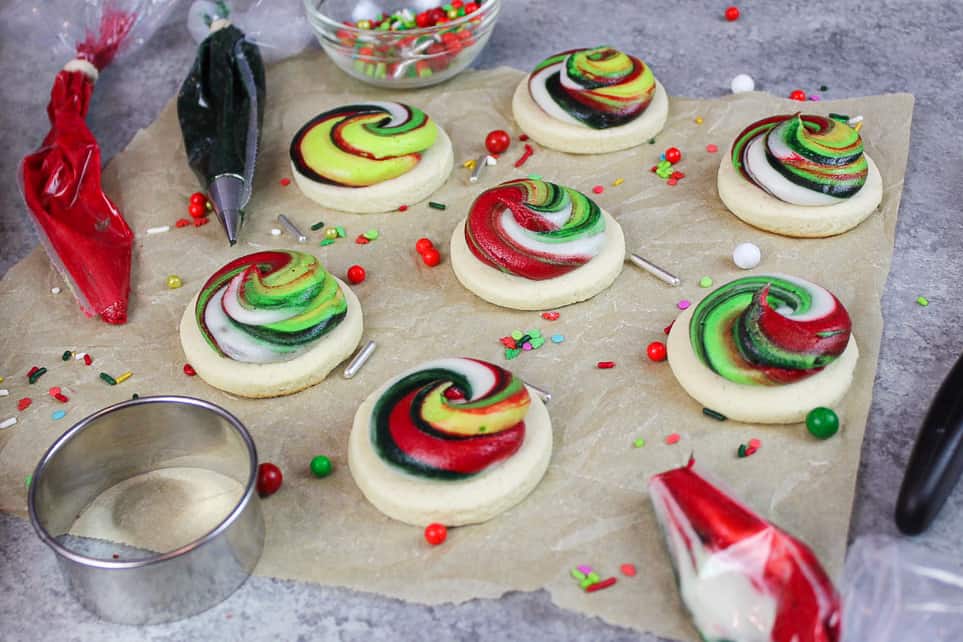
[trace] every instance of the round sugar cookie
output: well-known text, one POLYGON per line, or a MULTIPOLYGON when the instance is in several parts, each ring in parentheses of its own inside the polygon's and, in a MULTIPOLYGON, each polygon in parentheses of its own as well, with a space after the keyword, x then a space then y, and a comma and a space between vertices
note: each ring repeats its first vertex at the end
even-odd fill
POLYGON ((450 262, 455 275, 464 287, 484 299, 499 306, 522 310, 534 310, 559 307, 588 299, 608 288, 622 271, 625 257, 625 242, 623 232, 615 219, 580 192, 551 183, 530 179, 505 182, 481 194, 472 205, 469 216, 455 227, 450 244, 450 262), (553 232, 535 232, 531 228, 555 228, 553 232), (477 254, 469 247, 469 235, 476 250, 477 254))
POLYGON ((318 383, 355 351, 363 334, 363 317, 360 302, 348 286, 324 270, 315 257, 295 251, 265 251, 236 259, 214 274, 186 308, 180 323, 180 339, 187 361, 205 382, 223 391, 243 397, 262 398, 292 394, 318 383))
POLYGON ((647 66, 639 59, 608 47, 573 50, 554 55, 541 62, 516 88, 512 105, 514 118, 520 129, 541 145, 561 151, 576 154, 600 154, 631 148, 647 141, 661 132, 668 117, 668 95, 647 66))
POLYGON ((293 138, 290 149, 291 167, 295 181, 304 195, 323 206, 354 213, 390 212, 428 198, 447 181, 453 166, 453 151, 451 142, 444 130, 420 110, 395 102, 371 102, 345 106, 320 114, 304 125, 293 138))
POLYGON ((806 115, 771 117, 752 124, 737 137, 730 154, 723 156, 718 172, 717 185, 720 198, 733 214, 754 227, 786 236, 819 238, 841 234, 857 226, 877 209, 882 199, 883 184, 880 172, 873 160, 863 150, 860 134, 844 123, 826 117, 806 115), (799 170, 799 160, 804 153, 809 162, 799 170), (742 169, 735 167, 733 159, 737 159, 742 169))
POLYGON ((357 410, 349 440, 349 470, 362 493, 379 511, 392 518, 418 527, 437 522, 450 527, 487 521, 522 501, 532 492, 546 472, 551 457, 553 441, 551 420, 544 403, 517 378, 496 365, 472 359, 452 358, 427 362, 394 378, 370 395, 357 410), (449 386, 457 389, 466 397, 450 399, 444 395, 449 386))
MULTIPOLYGON (((680 314, 672 325, 667 342, 668 361, 675 377, 688 394, 704 407, 721 413, 730 419, 750 423, 781 424, 802 422, 809 411, 818 406, 834 407, 843 399, 851 384, 859 354, 855 339, 849 331, 841 333, 850 324, 848 314, 836 298, 826 290, 800 278, 783 275, 763 275, 738 279, 722 286, 680 314), (743 314, 747 308, 743 303, 769 284, 771 300, 778 301, 779 307, 768 310, 768 318, 751 326, 754 336, 763 336, 775 346, 799 340, 800 335, 790 330, 796 324, 801 324, 812 337, 814 349, 835 356, 820 371, 788 383, 778 382, 737 355, 731 335, 734 316, 743 314), (710 348, 701 348, 698 355, 692 337, 694 316, 705 338, 695 342, 703 345, 716 344, 710 348), (703 360, 704 353, 715 353, 715 370, 703 360), (816 332, 839 333, 822 340, 816 337, 816 332), (781 327, 783 334, 771 331, 781 327)), ((771 373, 778 378, 792 377, 792 373, 775 370, 771 373)), ((793 358, 806 358, 796 353, 793 358)))

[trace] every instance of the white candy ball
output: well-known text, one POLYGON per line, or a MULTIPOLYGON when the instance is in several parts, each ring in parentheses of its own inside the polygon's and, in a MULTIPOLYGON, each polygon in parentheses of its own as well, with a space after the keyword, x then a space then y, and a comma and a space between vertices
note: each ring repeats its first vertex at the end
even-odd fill
POLYGON ((748 270, 757 267, 761 260, 761 252, 758 246, 752 243, 747 242, 738 245, 734 250, 732 256, 734 262, 740 269, 748 270))
POLYGON ((756 86, 752 77, 746 74, 739 74, 732 79, 730 85, 732 93, 740 93, 753 91, 756 86))

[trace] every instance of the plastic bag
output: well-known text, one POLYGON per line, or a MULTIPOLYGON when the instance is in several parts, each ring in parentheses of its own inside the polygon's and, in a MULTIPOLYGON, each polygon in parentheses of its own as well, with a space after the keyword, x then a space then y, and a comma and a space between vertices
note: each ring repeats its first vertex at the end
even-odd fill
POLYGON ((672 559, 682 600, 691 614, 694 624, 706 642, 838 642, 841 622, 840 599, 831 582, 811 550, 804 544, 762 518, 695 470, 693 459, 688 465, 656 475, 649 482, 649 492, 672 559))
POLYGON ((963 565, 960 560, 940 556, 922 549, 908 540, 875 535, 859 538, 853 543, 847 556, 842 586, 844 603, 843 642, 960 642, 963 638, 963 565))
POLYGON ((187 27, 193 39, 199 44, 208 36, 210 24, 218 19, 227 19, 246 34, 248 40, 259 47, 263 60, 268 63, 276 62, 295 55, 309 47, 314 40, 314 34, 305 16, 301 0, 242 0, 233 2, 222 0, 195 0, 188 10, 187 27))
POLYGON ((74 5, 78 15, 55 13, 45 4, 33 8, 41 31, 53 25, 56 31, 51 44, 63 51, 68 62, 55 78, 47 111, 52 127, 37 150, 23 159, 19 169, 20 188, 43 244, 54 265, 62 274, 86 315, 99 315, 108 323, 125 323, 127 315, 133 235, 119 211, 102 190, 100 177, 101 165, 99 144, 84 122, 99 72, 125 51, 130 51, 148 39, 173 4, 172 0, 88 0, 74 5))

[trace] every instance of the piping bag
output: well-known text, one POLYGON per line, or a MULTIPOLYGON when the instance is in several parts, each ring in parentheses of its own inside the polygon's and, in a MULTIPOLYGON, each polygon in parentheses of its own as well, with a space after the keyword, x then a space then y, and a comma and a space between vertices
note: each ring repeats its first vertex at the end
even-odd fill
POLYGON ((37 31, 41 33, 52 24, 56 30, 53 39, 56 48, 66 44, 65 54, 74 56, 55 77, 47 110, 51 128, 38 150, 22 159, 18 174, 21 192, 47 254, 88 317, 99 316, 108 323, 121 324, 127 321, 133 234, 120 212, 101 187, 101 157, 98 143, 85 121, 94 87, 99 75, 119 54, 130 51, 146 41, 173 5, 172 0, 87 0, 82 3, 69 3, 80 15, 64 15, 40 5, 37 31))
POLYGON ((842 610, 840 597, 812 551, 804 544, 754 513, 751 509, 723 491, 696 470, 693 458, 687 465, 653 476, 649 482, 649 492, 671 557, 682 599, 705 642, 839 642, 842 610))
POLYGON ((199 45, 197 57, 178 94, 177 111, 189 164, 207 192, 215 213, 225 230, 230 245, 235 245, 245 216, 244 210, 250 198, 263 118, 265 95, 265 80, 264 67, 258 47, 247 40, 243 32, 224 19, 212 20, 209 36, 199 45))

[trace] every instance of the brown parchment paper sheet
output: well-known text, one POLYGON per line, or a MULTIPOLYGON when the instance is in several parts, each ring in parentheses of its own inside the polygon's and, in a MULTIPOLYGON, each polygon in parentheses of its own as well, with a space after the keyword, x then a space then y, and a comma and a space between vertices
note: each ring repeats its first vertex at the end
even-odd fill
POLYGON ((321 55, 293 59, 270 69, 262 150, 249 217, 238 246, 230 249, 218 223, 148 236, 145 229, 186 217, 187 198, 198 186, 187 166, 173 102, 106 168, 105 187, 137 233, 130 321, 121 328, 82 318, 70 294, 51 295, 50 287, 63 285, 40 249, 9 271, 0 285, 0 370, 11 396, 0 400, 3 416, 16 414, 16 399, 29 395, 35 400, 14 428, 0 432, 0 509, 25 515, 24 478, 58 434, 92 411, 137 394, 187 394, 211 400, 235 413, 253 432, 261 460, 275 462, 286 474, 282 491, 263 502, 268 540, 256 573, 350 587, 423 603, 441 603, 546 587, 559 605, 621 625, 681 639, 697 640, 681 605, 645 487, 648 476, 685 462, 690 452, 763 515, 808 542, 835 576, 843 560, 860 451, 872 390, 881 334, 880 298, 890 262, 909 139, 913 98, 906 94, 804 104, 807 112, 863 114, 866 149, 881 168, 885 189, 881 210, 849 234, 825 240, 791 240, 752 229, 727 212, 715 193, 716 170, 734 135, 754 119, 804 106, 757 92, 710 100, 672 99, 669 122, 655 144, 607 155, 578 157, 540 148, 521 170, 512 166, 523 149, 517 141, 474 187, 460 163, 481 153, 485 133, 501 127, 517 135, 511 116, 511 95, 523 72, 507 68, 463 74, 447 84, 413 93, 372 89, 342 75, 321 55), (438 548, 427 547, 419 530, 385 518, 365 501, 346 468, 347 439, 355 408, 383 380, 425 359, 466 354, 507 366, 527 380, 550 390, 556 447, 548 474, 527 501, 486 524, 458 529, 438 548), (706 292, 696 285, 704 274, 720 282, 741 274, 730 261, 731 248, 743 240, 758 244, 764 257, 758 270, 793 273, 829 287, 849 307, 861 353, 853 387, 839 410, 843 427, 836 438, 816 443, 802 425, 764 427, 709 420, 676 382, 667 364, 645 360, 644 349, 676 315, 679 299, 697 300, 706 292), (269 400, 239 400, 184 375, 177 323, 191 297, 214 270, 233 257, 265 248, 313 250, 339 277, 355 262, 367 268, 368 280, 354 288, 364 305, 366 335, 380 346, 358 377, 345 381, 337 370, 324 383, 294 396, 269 400), (627 264, 614 286, 590 301, 564 308, 557 322, 489 305, 460 287, 447 262, 447 239, 477 193, 503 180, 533 173, 588 192, 599 183, 606 191, 593 197, 623 225, 628 248, 680 275, 684 284, 674 289, 627 264), (287 145, 300 124, 322 110, 364 99, 398 100, 418 105, 444 126, 454 142, 457 169, 433 199, 448 204, 446 212, 413 202, 405 214, 351 215, 320 208, 278 180, 290 176, 287 145), (605 577, 626 562, 636 563, 640 573, 603 592, 585 595, 567 573, 574 564, 588 563, 605 577), (506 362, 497 339, 517 328, 564 334, 565 340, 506 362), (682 149, 684 180, 672 188, 648 171, 669 145, 682 149), (322 249, 308 226, 319 220, 346 227, 348 238, 322 249), (430 236, 443 253, 443 264, 433 269, 423 265, 412 248, 419 237, 430 236), (269 232, 283 211, 312 238, 308 245, 269 232), (324 481, 311 478, 307 463, 319 452, 332 456, 336 472, 324 481), (62 406, 45 393, 52 384, 69 389, 68 418, 52 422, 50 413, 62 406), (59 361, 65 348, 91 352, 95 365, 59 361), (99 371, 117 374, 130 368, 135 375, 113 388, 96 378, 99 371), (753 457, 737 460, 736 447, 756 436, 763 446, 753 457), (35 363, 51 370, 36 386, 28 386, 23 374, 35 363), (382 236, 368 245, 355 245, 355 236, 374 227, 382 236), (181 275, 184 288, 167 290, 167 274, 181 275), (683 437, 678 445, 666 446, 662 439, 675 431, 683 437), (596 370, 599 359, 618 362, 613 370, 596 370), (718 144, 719 154, 706 153, 706 143, 718 144))

